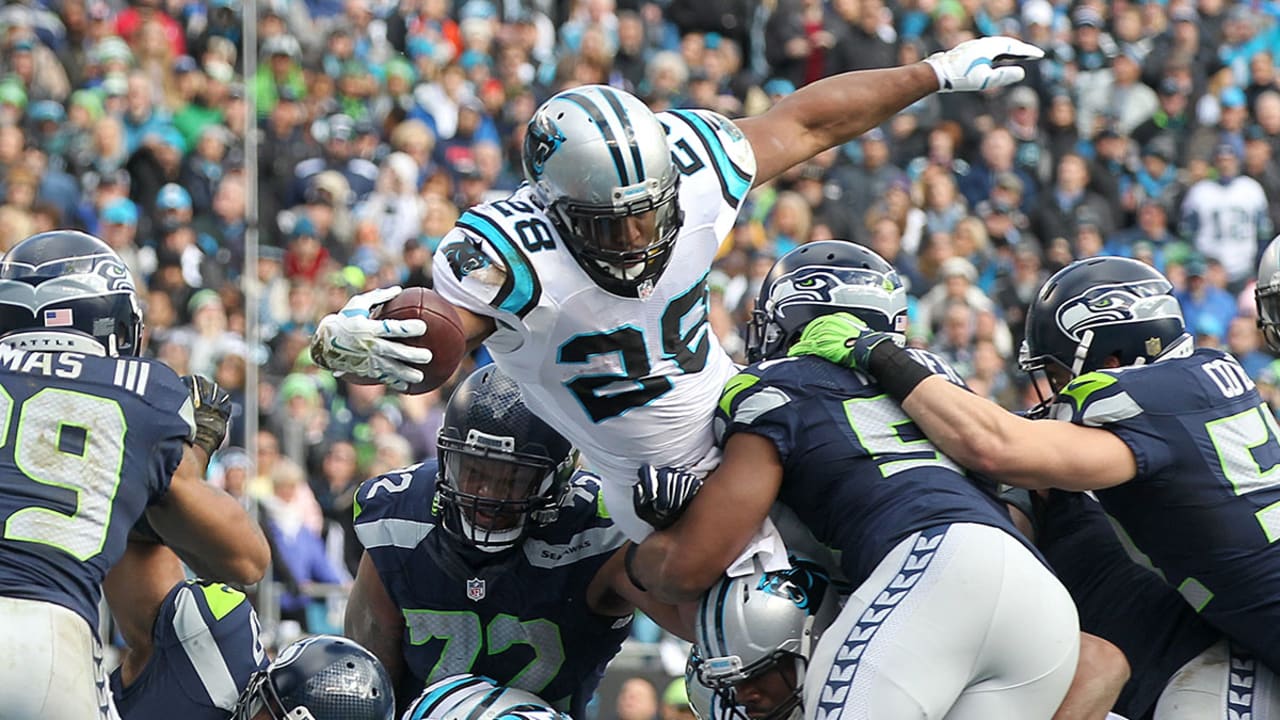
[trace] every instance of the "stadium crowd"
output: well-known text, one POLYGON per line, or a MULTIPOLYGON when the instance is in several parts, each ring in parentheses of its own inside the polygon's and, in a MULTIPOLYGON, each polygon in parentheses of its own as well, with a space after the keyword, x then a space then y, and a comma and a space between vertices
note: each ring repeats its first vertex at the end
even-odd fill
POLYGON ((978 35, 1011 34, 1047 50, 1018 87, 993 92, 930 95, 854 142, 824 153, 752 192, 711 274, 711 323, 726 348, 741 362, 745 330, 761 280, 776 258, 806 241, 839 238, 865 244, 893 263, 910 290, 910 341, 951 361, 974 390, 1014 409, 1037 400, 1016 362, 1026 308, 1048 274, 1076 259, 1105 253, 1144 260, 1169 276, 1198 344, 1228 348, 1280 409, 1280 362, 1261 348, 1250 285, 1258 252, 1280 226, 1280 7, 1271 3, 1006 0, 670 0, 465 0, 263 0, 258 3, 258 48, 243 47, 241 3, 224 0, 25 0, 0 7, 0 251, 38 231, 71 226, 99 235, 126 259, 145 298, 149 351, 179 372, 212 376, 243 407, 245 392, 256 392, 261 411, 256 460, 248 457, 242 421, 211 465, 212 481, 261 508, 284 589, 277 614, 298 631, 333 631, 342 612, 309 595, 307 586, 349 584, 361 554, 352 529, 352 491, 364 479, 432 456, 448 387, 415 397, 343 382, 311 364, 306 348, 318 320, 364 290, 392 284, 431 286, 431 254, 463 211, 517 188, 525 124, 542 100, 574 84, 603 83, 633 91, 655 109, 709 108, 733 117, 758 114, 795 89, 832 73, 909 63, 978 35), (244 275, 247 184, 244 145, 247 132, 257 133, 261 246, 257 266, 244 275), (244 384, 249 363, 262 368, 258 388, 244 384), (246 52, 259 58, 255 76, 243 75, 246 52), (259 306, 246 308, 244 289, 254 283, 259 306), (245 337, 248 315, 257 319, 260 337, 245 337), (246 124, 250 96, 259 117, 246 124))

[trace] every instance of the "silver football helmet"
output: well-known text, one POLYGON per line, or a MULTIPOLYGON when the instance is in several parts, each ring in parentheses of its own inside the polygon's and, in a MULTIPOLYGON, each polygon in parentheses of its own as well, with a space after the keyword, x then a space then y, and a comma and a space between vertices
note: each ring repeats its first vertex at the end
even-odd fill
POLYGON ((1257 322, 1271 351, 1280 353, 1280 236, 1276 236, 1265 249, 1259 262, 1255 295, 1258 315, 1257 322))
POLYGON ((403 715, 403 720, 518 720, 571 720, 567 714, 556 710, 536 695, 523 690, 501 686, 490 678, 474 675, 460 674, 446 677, 428 686, 403 715))
POLYGON ((698 673, 700 681, 715 692, 721 702, 719 707, 729 715, 745 715, 735 693, 735 686, 778 668, 783 663, 794 662, 795 678, 789 697, 774 704, 770 712, 758 720, 794 720, 802 716, 801 695, 806 667, 817 639, 839 612, 839 600, 825 569, 811 561, 792 557, 792 568, 776 572, 765 572, 757 559, 754 574, 722 579, 708 591, 699 604, 694 630, 702 657, 698 673))
POLYGON ((677 202, 679 173, 672 158, 664 127, 653 112, 636 97, 605 85, 590 85, 564 91, 545 101, 530 120, 523 148, 523 174, 580 266, 603 290, 622 296, 637 297, 642 287, 655 283, 668 264, 683 218, 677 202))

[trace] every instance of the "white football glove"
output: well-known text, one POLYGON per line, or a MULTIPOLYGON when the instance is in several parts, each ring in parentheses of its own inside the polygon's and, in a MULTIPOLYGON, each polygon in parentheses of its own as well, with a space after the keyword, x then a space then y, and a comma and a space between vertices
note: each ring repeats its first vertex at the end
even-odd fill
POLYGON ((940 87, 938 92, 977 91, 1011 85, 1025 79, 1025 69, 1015 65, 996 65, 997 62, 1033 60, 1044 58, 1044 51, 1037 47, 1013 38, 1001 36, 993 36, 964 41, 949 51, 935 53, 924 60, 936 73, 940 87))
POLYGON ((317 365, 334 371, 339 376, 347 373, 379 381, 397 390, 406 390, 410 384, 423 381, 423 373, 409 364, 426 365, 432 361, 432 351, 414 347, 389 339, 421 336, 428 330, 423 320, 375 320, 370 317, 371 309, 396 297, 402 291, 399 286, 374 290, 353 296, 339 312, 325 316, 318 325, 311 346, 311 356, 317 365))

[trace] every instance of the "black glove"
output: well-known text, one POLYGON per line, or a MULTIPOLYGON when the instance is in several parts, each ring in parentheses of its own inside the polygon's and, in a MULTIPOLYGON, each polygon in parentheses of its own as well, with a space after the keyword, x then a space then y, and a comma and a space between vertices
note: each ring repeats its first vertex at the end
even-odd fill
POLYGON ((226 435, 232 410, 232 404, 229 395, 213 381, 199 375, 188 375, 181 378, 190 392, 193 404, 196 429, 192 444, 205 450, 210 456, 221 447, 226 435))
POLYGON ((698 475, 676 468, 652 466, 645 464, 638 471, 638 481, 633 488, 633 506, 637 516, 659 531, 673 525, 704 482, 698 475))

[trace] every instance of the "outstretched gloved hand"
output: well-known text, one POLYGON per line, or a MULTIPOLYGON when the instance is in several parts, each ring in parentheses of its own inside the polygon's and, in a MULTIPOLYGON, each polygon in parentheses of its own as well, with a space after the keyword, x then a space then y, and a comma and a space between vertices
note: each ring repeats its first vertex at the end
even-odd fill
POLYGON ((935 53, 924 60, 935 71, 940 85, 939 92, 977 91, 1011 85, 1019 82, 1025 78, 1025 68, 1006 63, 1044 58, 1044 50, 1011 37, 993 36, 965 41, 948 51, 935 53))

